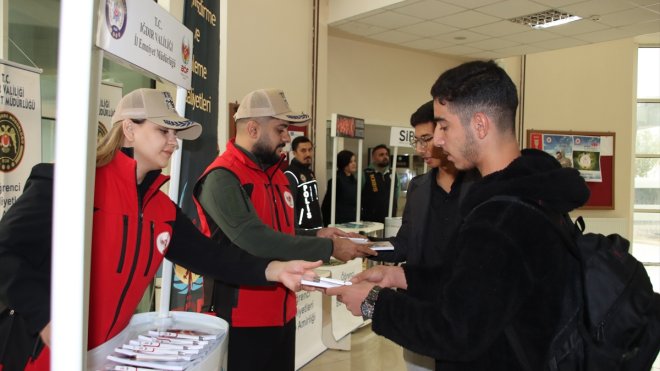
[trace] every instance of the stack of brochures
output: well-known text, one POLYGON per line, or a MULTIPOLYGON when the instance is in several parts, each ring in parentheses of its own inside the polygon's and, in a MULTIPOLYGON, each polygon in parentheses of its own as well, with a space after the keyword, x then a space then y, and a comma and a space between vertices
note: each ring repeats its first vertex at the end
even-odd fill
POLYGON ((115 348, 113 354, 106 356, 109 361, 104 370, 131 371, 147 371, 160 370, 183 371, 197 364, 214 346, 225 334, 209 334, 198 331, 174 329, 168 329, 164 331, 150 330, 146 333, 142 334, 119 347, 115 348))

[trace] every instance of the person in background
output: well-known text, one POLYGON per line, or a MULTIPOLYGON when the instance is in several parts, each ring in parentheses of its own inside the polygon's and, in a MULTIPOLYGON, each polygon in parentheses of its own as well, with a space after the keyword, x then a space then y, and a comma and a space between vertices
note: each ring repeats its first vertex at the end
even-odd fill
MULTIPOLYGON (((231 284, 261 285, 276 287, 271 282, 280 282, 294 290, 299 288, 302 274, 313 277, 312 269, 322 264, 299 261, 283 262, 255 257, 239 249, 223 249, 199 232, 188 218, 159 188, 170 179, 160 173, 168 164, 172 153, 178 148, 177 139, 194 140, 202 133, 201 125, 178 115, 174 109, 174 103, 169 93, 151 89, 136 89, 121 99, 112 118, 113 127, 97 146, 90 280, 88 349, 95 348, 121 332, 128 324, 146 288, 152 281, 164 257, 195 272, 208 275, 231 284)), ((33 168, 23 193, 0 222, 0 297, 14 318, 14 325, 4 329, 11 331, 22 330, 28 333, 0 334, 0 338, 33 342, 29 354, 10 354, 4 370, 20 369, 27 362, 26 370, 49 370, 50 318, 50 288, 53 192, 53 164, 38 164, 33 168)))
POLYGON ((367 221, 371 221, 383 223, 388 215, 390 202, 392 202, 392 216, 396 216, 397 212, 397 204, 399 184, 396 175, 394 177, 395 185, 394 190, 394 194, 391 200, 389 196, 392 178, 392 171, 390 159, 390 150, 386 145, 381 144, 374 147, 371 152, 371 164, 364 170, 364 174, 361 203, 362 210, 361 219, 367 221))
MULTIPOLYGON (((411 265, 431 267, 439 266, 445 262, 450 238, 459 222, 457 217, 460 203, 473 183, 479 176, 475 170, 467 173, 457 171, 452 162, 448 161, 446 153, 439 147, 433 146, 433 138, 436 125, 432 100, 420 106, 411 116, 410 123, 416 133, 410 142, 417 154, 421 156, 431 170, 425 174, 419 175, 411 180, 406 197, 407 201, 404 208, 401 226, 396 236, 389 239, 394 247, 394 251, 383 251, 371 260, 400 263, 405 262, 411 265)), ((419 354, 404 348, 403 354, 408 371, 435 370, 435 362, 433 358, 419 354)), ((432 297, 416 294, 419 299, 431 299, 432 297)))
POLYGON ((576 169, 562 168, 553 156, 535 149, 520 150, 515 133, 515 114, 518 103, 516 87, 506 72, 493 61, 475 61, 462 64, 443 73, 432 87, 431 93, 434 99, 434 115, 437 122, 433 143, 442 147, 458 170, 478 169, 483 178, 474 184, 461 204, 457 217, 462 222, 447 249, 451 254, 439 268, 407 265, 402 267, 378 266, 353 277, 354 285, 328 289, 325 293, 336 295, 353 314, 372 319, 372 330, 407 348, 436 359, 436 369, 444 371, 492 370, 499 371, 546 370, 545 356, 558 329, 567 325, 561 311, 570 297, 579 266, 548 219, 533 206, 502 197, 529 200, 540 205, 551 215, 562 215, 584 204, 590 195, 585 182, 576 169), (524 367, 519 361, 516 353, 523 353, 528 362, 524 367), (408 289, 409 295, 394 291, 392 287, 408 289), (420 300, 418 294, 432 299, 420 300))
MULTIPOLYGON (((357 164, 354 152, 343 150, 337 154, 336 188, 335 219, 335 224, 354 222, 356 217, 357 197, 357 181, 355 176, 357 169, 357 164)), ((332 186, 332 178, 328 180, 328 184, 322 206, 324 222, 327 223, 331 222, 332 186)))
POLYGON ((289 187, 294 199, 295 211, 294 217, 297 235, 315 235, 324 227, 319 198, 317 181, 313 170, 311 169, 314 153, 314 147, 310 139, 304 136, 299 136, 292 141, 291 146, 294 157, 288 167, 284 172, 289 181, 289 187))
MULTIPOLYGON (((331 256, 343 261, 376 253, 366 245, 357 244, 346 238, 323 238, 304 236, 295 236, 294 201, 287 178, 279 168, 283 159, 282 148, 291 140, 288 130, 289 125, 304 125, 310 120, 308 114, 292 112, 283 91, 276 89, 260 89, 251 92, 243 98, 235 115, 236 125, 236 138, 229 141, 226 150, 209 165, 194 187, 193 196, 198 208, 202 231, 229 250, 242 249, 261 257, 284 260, 305 259, 329 261, 331 256)), ((292 371, 295 365, 296 295, 284 286, 242 285, 228 285, 222 282, 209 280, 205 286, 205 308, 229 322, 228 369, 234 371, 281 370, 292 371)))

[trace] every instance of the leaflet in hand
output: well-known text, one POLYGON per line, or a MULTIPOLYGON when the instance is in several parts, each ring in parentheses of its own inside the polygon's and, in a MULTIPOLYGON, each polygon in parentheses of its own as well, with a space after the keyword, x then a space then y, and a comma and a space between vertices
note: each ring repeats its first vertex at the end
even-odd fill
POLYGON ((369 247, 375 251, 390 251, 394 250, 394 246, 388 241, 378 241, 374 242, 370 241, 366 238, 352 238, 351 236, 350 240, 358 244, 366 244, 371 243, 373 244, 369 247))
POLYGON ((375 251, 393 251, 394 247, 391 242, 387 241, 376 241, 371 247, 371 249, 375 251))
POLYGON ((330 288, 342 286, 348 286, 353 284, 349 281, 344 281, 335 279, 319 277, 314 278, 316 279, 310 280, 302 279, 300 284, 304 285, 325 288, 330 288))

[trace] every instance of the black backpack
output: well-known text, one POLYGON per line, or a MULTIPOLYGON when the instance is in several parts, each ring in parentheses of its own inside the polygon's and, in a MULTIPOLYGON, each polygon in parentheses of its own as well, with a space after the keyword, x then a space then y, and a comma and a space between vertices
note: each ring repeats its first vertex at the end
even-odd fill
MULTIPOLYGON (((605 235, 584 232, 584 220, 580 216, 574 224, 568 215, 553 214, 534 201, 529 202, 513 196, 496 196, 481 204, 496 201, 507 201, 516 203, 534 210, 544 217, 562 237, 568 250, 579 261, 581 274, 577 277, 572 291, 578 299, 579 305, 569 304, 562 309, 564 318, 571 318, 557 332, 546 355, 545 371, 645 371, 650 370, 660 350, 660 294, 654 292, 648 275, 643 265, 629 253, 629 241, 617 234, 605 235)), ((520 363, 526 371, 538 371, 532 369, 521 342, 511 326, 505 328, 505 333, 520 363)), ((565 299, 565 304, 572 301, 565 299)))

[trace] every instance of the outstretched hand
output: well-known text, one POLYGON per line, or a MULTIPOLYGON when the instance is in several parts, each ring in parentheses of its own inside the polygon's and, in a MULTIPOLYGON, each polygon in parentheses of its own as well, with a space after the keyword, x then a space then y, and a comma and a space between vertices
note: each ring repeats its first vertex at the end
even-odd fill
POLYGON ((371 243, 362 244, 356 243, 347 238, 333 238, 333 251, 332 256, 339 260, 345 262, 357 258, 357 257, 374 256, 378 255, 378 253, 370 248, 371 243))
POLYGON ((333 227, 327 227, 319 230, 316 234, 317 237, 328 238, 340 237, 349 238, 365 238, 365 236, 352 232, 345 232, 340 229, 333 227))
POLYGON ((322 265, 322 261, 320 260, 313 262, 298 260, 286 261, 288 262, 274 261, 270 262, 267 267, 265 272, 267 280, 275 282, 280 282, 292 291, 299 291, 301 288, 301 281, 303 278, 312 280, 317 274, 312 270, 322 265))
POLYGON ((353 276, 351 280, 353 283, 368 282, 383 287, 407 289, 407 281, 402 267, 398 266, 377 265, 353 276))

